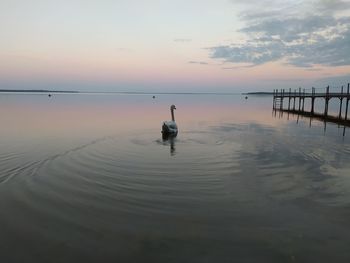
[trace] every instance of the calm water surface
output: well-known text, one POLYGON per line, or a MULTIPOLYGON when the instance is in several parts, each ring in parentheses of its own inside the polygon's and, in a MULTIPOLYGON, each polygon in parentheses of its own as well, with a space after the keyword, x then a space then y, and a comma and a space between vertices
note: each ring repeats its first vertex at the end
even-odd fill
POLYGON ((272 112, 272 97, 250 97, 247 101, 238 95, 158 95, 152 100, 152 95, 60 94, 49 98, 45 95, 22 95, 0 94, 0 248, 1 262, 277 262, 350 262, 350 134, 343 137, 343 128, 328 123, 325 130, 322 123, 292 116, 275 116, 272 112), (175 115, 180 130, 177 139, 163 141, 160 133, 162 121, 170 119, 170 104, 178 106, 175 115))

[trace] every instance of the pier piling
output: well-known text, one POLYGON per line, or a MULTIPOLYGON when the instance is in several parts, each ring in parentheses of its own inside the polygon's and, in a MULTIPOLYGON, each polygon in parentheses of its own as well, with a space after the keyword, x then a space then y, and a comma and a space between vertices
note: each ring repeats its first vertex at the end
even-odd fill
POLYGON ((345 125, 350 125, 348 118, 348 114, 350 97, 350 83, 348 83, 346 92, 344 92, 344 86, 341 86, 341 91, 337 90, 338 92, 330 91, 330 86, 326 87, 324 92, 316 92, 316 88, 312 86, 311 92, 307 92, 299 87, 299 89, 293 91, 289 88, 287 92, 283 89, 273 91, 274 98, 273 99, 273 110, 287 111, 292 113, 301 114, 307 116, 319 118, 326 120, 334 121, 336 120, 345 125), (339 98, 339 111, 336 116, 332 116, 329 112, 329 101, 334 98, 339 98), (324 106, 323 113, 315 113, 315 102, 317 98, 324 99, 324 106), (305 99, 310 99, 311 107, 309 111, 305 107, 305 99), (283 101, 288 98, 288 109, 284 108, 283 101), (345 102, 345 111, 343 116, 343 105, 345 102), (291 100, 293 100, 293 105, 291 104, 291 100), (296 104, 298 99, 298 106, 296 104))
POLYGON ((288 112, 290 110, 290 106, 291 96, 291 87, 289 90, 288 103, 288 112))
MULTIPOLYGON (((340 104, 339 113, 339 117, 337 118, 341 119, 342 113, 342 107, 343 101, 343 97, 338 98, 340 99, 340 104)), ((341 95, 343 95, 343 85, 341 88, 341 95)))
POLYGON ((295 111, 295 106, 296 102, 295 104, 296 100, 295 102, 296 98, 296 90, 294 90, 293 104, 293 111, 295 111))
POLYGON ((299 94, 298 98, 299 96, 298 110, 299 112, 301 109, 301 98, 302 100, 301 95, 301 89, 299 86, 299 94))
POLYGON ((314 114, 314 110, 315 96, 315 89, 313 86, 312 88, 311 103, 311 114, 314 114))
POLYGON ((325 103, 324 116, 327 117, 328 115, 329 98, 329 86, 327 86, 326 91, 325 99, 325 103))
POLYGON ((346 106, 345 117, 346 122, 347 120, 348 113, 348 109, 349 99, 350 99, 349 96, 350 96, 349 89, 350 83, 348 83, 347 92, 346 106))

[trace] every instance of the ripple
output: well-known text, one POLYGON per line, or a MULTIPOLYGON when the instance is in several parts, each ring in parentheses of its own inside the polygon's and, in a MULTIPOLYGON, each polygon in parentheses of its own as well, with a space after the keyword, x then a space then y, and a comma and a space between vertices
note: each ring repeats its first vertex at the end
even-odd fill
MULTIPOLYGON (((38 218, 43 218, 47 221, 71 229, 81 229, 95 233, 96 226, 107 226, 111 230, 118 224, 128 227, 130 219, 133 227, 151 222, 162 226, 165 220, 200 216, 210 220, 217 218, 236 217, 259 203, 271 203, 273 199, 279 202, 301 199, 306 200, 316 200, 321 203, 339 203, 346 204, 349 194, 342 182, 347 180, 345 176, 338 176, 336 181, 325 174, 340 172, 332 169, 331 160, 327 160, 319 147, 304 148, 294 140, 286 141, 276 133, 273 138, 256 135, 255 130, 245 130, 241 124, 238 129, 225 128, 222 132, 215 131, 199 132, 190 131, 182 133, 173 141, 164 141, 150 133, 137 134, 115 137, 103 137, 34 162, 26 162, 21 166, 13 166, 17 157, 13 154, 4 154, 0 156, 3 166, 9 170, 6 174, 15 180, 6 180, 7 184, 13 183, 13 187, 6 188, 12 202, 4 207, 14 214, 14 207, 18 206, 18 211, 26 210, 29 215, 33 215, 31 229, 42 235, 52 235, 47 238, 56 238, 57 233, 47 230, 44 225, 32 224, 38 218), (172 156, 171 147, 176 148, 176 154, 172 156), (320 168, 325 160, 329 164, 320 168)), ((322 145, 330 150, 330 156, 336 156, 347 149, 339 150, 336 146, 322 145)), ((342 169, 342 174, 346 174, 346 169, 342 169)), ((143 229, 148 229, 146 224, 143 229)))
POLYGON ((170 144, 154 138, 152 134, 146 134, 121 138, 111 137, 105 137, 51 156, 39 161, 26 164, 11 171, 11 176, 17 176, 16 189, 13 193, 13 199, 18 200, 32 210, 51 218, 59 218, 63 221, 78 225, 82 215, 75 213, 82 209, 86 212, 89 208, 107 214, 119 214, 147 217, 151 214, 174 216, 188 213, 209 200, 217 200, 225 196, 225 181, 229 171, 234 171, 238 169, 236 163, 232 162, 232 151, 240 146, 234 143, 226 144, 212 134, 199 134, 191 133, 185 139, 180 137, 174 141, 178 153, 175 157, 169 153, 170 144), (56 211, 59 205, 60 212, 56 211))

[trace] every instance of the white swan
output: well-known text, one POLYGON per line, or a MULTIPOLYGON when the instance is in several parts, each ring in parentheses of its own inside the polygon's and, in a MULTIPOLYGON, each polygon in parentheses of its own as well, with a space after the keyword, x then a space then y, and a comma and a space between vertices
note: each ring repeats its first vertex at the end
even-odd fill
POLYGON ((171 105, 170 109, 171 113, 172 120, 170 121, 164 121, 162 126, 162 130, 163 136, 176 136, 178 132, 178 128, 176 122, 175 123, 174 110, 176 109, 175 105, 171 105))

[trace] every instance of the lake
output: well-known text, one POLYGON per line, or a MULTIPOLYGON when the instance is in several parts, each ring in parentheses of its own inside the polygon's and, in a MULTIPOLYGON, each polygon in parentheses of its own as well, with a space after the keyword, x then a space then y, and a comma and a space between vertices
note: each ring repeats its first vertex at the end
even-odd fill
POLYGON ((291 116, 272 113, 272 96, 250 96, 246 101, 242 95, 202 94, 156 94, 153 100, 153 94, 55 94, 50 98, 44 94, 0 94, 0 246, 1 262, 242 262, 350 262, 350 133, 337 125, 291 116), (178 137, 163 141, 161 133, 162 121, 170 119, 170 104, 176 104, 175 118, 179 128, 178 137))

